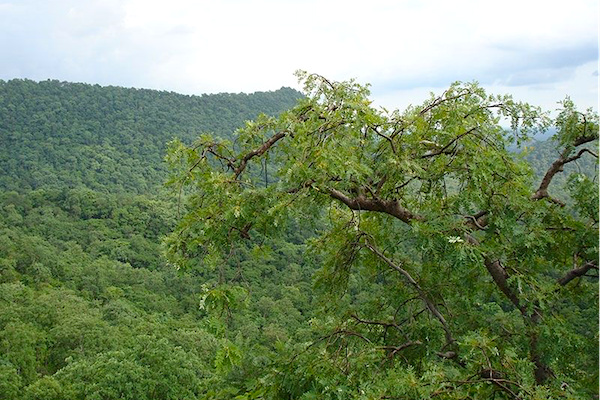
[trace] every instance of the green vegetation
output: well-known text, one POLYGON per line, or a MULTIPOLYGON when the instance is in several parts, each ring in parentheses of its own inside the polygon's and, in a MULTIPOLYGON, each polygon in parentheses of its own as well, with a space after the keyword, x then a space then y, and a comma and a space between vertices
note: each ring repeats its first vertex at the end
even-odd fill
MULTIPOLYGON (((277 338, 284 340, 299 326, 299 307, 310 308, 310 270, 301 270, 303 242, 283 243, 269 261, 258 264, 242 253, 236 259, 251 271, 238 276, 239 265, 224 273, 223 279, 252 282, 257 303, 224 318, 207 312, 219 306, 215 274, 202 270, 181 273, 162 258, 161 239, 175 227, 177 204, 163 193, 168 171, 162 161, 167 143, 176 135, 189 142, 205 130, 230 135, 238 125, 262 112, 277 113, 293 105, 300 94, 290 89, 247 95, 228 94, 194 97, 153 91, 53 82, 12 81, 0 82, 0 338, 0 399, 165 399, 222 398, 230 386, 258 378, 253 363, 264 364, 272 358, 277 338), (255 360, 245 356, 246 373, 236 372, 236 381, 226 380, 229 365, 248 343, 256 350, 255 360), (243 340, 232 329, 247 332, 243 340)), ((249 292, 235 287, 230 290, 249 304, 249 292)))
POLYGON ((598 120, 594 113, 579 113, 568 100, 555 124, 558 128, 555 142, 529 142, 528 133, 550 123, 538 110, 505 97, 490 98, 476 85, 453 85, 447 92, 407 111, 388 113, 370 107, 367 89, 352 82, 333 83, 315 75, 304 75, 306 97, 291 89, 263 93, 199 96, 58 82, 0 81, 0 399, 226 399, 529 398, 589 398, 598 394, 598 297, 597 276, 598 228, 597 157, 598 120), (507 152, 515 136, 497 126, 497 112, 514 121, 523 155, 507 152), (558 159, 566 171, 553 174, 546 187, 543 176, 558 159), (169 192, 162 187, 168 176, 166 143, 171 171, 169 192))
POLYGON ((186 96, 173 93, 51 81, 37 82, 24 80, 0 81, 0 188, 19 191, 43 188, 56 188, 84 186, 90 189, 113 193, 118 192, 145 194, 152 193, 164 184, 167 172, 163 163, 166 143, 176 137, 189 143, 202 133, 208 132, 227 137, 246 120, 253 119, 260 113, 275 114, 294 105, 300 93, 286 87, 274 92, 248 94, 227 94, 196 96, 186 96))
POLYGON ((191 148, 174 142, 169 158, 178 175, 172 182, 184 189, 186 213, 167 242, 169 259, 184 270, 198 264, 219 266, 236 245, 259 236, 277 236, 291 224, 317 224, 316 237, 310 240, 311 250, 321 261, 316 283, 329 294, 311 322, 322 338, 301 343, 288 342, 289 361, 278 364, 278 374, 263 388, 268 396, 279 398, 527 398, 590 397, 597 393, 598 333, 598 184, 583 173, 572 176, 568 185, 573 201, 566 206, 549 185, 564 166, 596 153, 582 146, 598 140, 598 116, 592 112, 580 113, 568 98, 563 103, 563 110, 553 122, 536 108, 515 101, 509 96, 489 96, 476 84, 454 84, 440 96, 400 113, 376 109, 370 106, 368 89, 353 82, 331 82, 321 76, 301 74, 307 96, 278 118, 262 116, 239 131, 235 143, 204 135, 191 148), (507 148, 530 139, 529 133, 546 129, 551 122, 557 127, 558 154, 535 180, 530 166, 507 148), (274 164, 270 183, 246 172, 250 166, 266 172, 268 162, 274 164), (512 122, 509 132, 499 125, 502 118, 512 122))

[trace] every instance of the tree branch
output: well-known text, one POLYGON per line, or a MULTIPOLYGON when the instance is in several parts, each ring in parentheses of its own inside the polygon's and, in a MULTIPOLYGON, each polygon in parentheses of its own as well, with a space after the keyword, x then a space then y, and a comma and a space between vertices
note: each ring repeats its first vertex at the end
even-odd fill
POLYGON ((502 292, 521 313, 525 317, 527 317, 527 314, 525 306, 521 305, 519 299, 514 291, 510 287, 508 284, 508 275, 499 260, 495 260, 485 259, 485 266, 488 271, 492 277, 497 286, 502 292))
POLYGON ((245 169, 247 166, 248 161, 257 156, 260 156, 270 149, 276 142, 285 137, 288 133, 287 131, 283 131, 275 134, 265 142, 258 148, 246 154, 240 161, 240 163, 234 170, 235 179, 237 179, 245 169))
POLYGON ((598 269, 598 266, 595 261, 590 261, 580 267, 574 268, 566 273, 562 278, 558 279, 558 284, 562 286, 566 286, 569 282, 578 277, 584 276, 590 269, 598 269))
POLYGON ((445 333, 446 346, 455 342, 448 325, 443 315, 439 311, 433 302, 429 298, 425 292, 414 278, 405 270, 388 258, 383 253, 367 240, 364 245, 389 266, 403 275, 408 282, 415 288, 419 296, 430 312, 440 323, 445 333))
POLYGON ((463 217, 468 220, 466 223, 471 229, 476 230, 485 230, 487 225, 487 217, 488 211, 481 211, 474 215, 467 215, 463 217))
POLYGON ((463 137, 471 133, 477 129, 475 126, 459 135, 452 140, 446 145, 437 151, 432 153, 428 153, 421 156, 421 158, 427 158, 436 156, 445 153, 447 149, 463 137))
POLYGON ((419 340, 415 340, 417 341, 409 341, 398 346, 382 346, 378 348, 389 351, 388 357, 391 358, 398 352, 412 346, 420 345, 423 343, 419 340))
POLYGON ((394 322, 374 321, 368 320, 364 320, 360 318, 355 314, 352 314, 351 317, 357 321, 359 323, 369 325, 373 325, 382 326, 386 328, 388 328, 392 327, 400 331, 401 331, 400 327, 395 323, 394 322))
MULTIPOLYGON (((207 152, 211 154, 217 158, 218 159, 225 161, 229 167, 234 171, 235 167, 233 163, 233 160, 221 154, 214 150, 215 144, 211 144, 210 146, 205 148, 205 152, 207 152)), ((190 171, 196 167, 198 163, 197 162, 191 170, 190 168, 190 171)))
POLYGON ((431 110, 436 107, 445 102, 452 101, 471 94, 471 90, 464 90, 454 96, 448 97, 443 97, 449 92, 446 91, 440 96, 432 101, 429 105, 422 109, 419 113, 420 116, 424 115, 431 110))
POLYGON ((356 197, 350 197, 337 189, 329 188, 328 192, 330 196, 340 201, 349 207, 350 209, 360 211, 360 210, 382 212, 395 217, 409 224, 414 221, 421 221, 425 219, 421 216, 413 213, 407 209, 401 206, 397 200, 384 200, 377 198, 368 198, 361 194, 356 197))
MULTIPOLYGON (((556 203, 560 205, 565 205, 559 201, 550 197, 548 193, 548 188, 552 181, 552 180, 557 173, 562 171, 565 164, 572 162, 578 159, 587 152, 598 158, 598 157, 595 153, 588 149, 581 149, 575 156, 568 157, 572 150, 572 148, 568 147, 562 151, 558 159, 554 161, 545 174, 537 190, 532 196, 532 200, 539 200, 545 198, 549 198, 556 203)), ((588 143, 596 139, 594 136, 584 136, 577 139, 574 143, 575 147, 588 143)))
POLYGON ((360 334, 356 332, 351 331, 344 329, 339 329, 329 335, 328 335, 321 339, 322 340, 328 340, 332 338, 337 335, 353 336, 361 339, 369 343, 371 343, 371 341, 367 338, 360 334))

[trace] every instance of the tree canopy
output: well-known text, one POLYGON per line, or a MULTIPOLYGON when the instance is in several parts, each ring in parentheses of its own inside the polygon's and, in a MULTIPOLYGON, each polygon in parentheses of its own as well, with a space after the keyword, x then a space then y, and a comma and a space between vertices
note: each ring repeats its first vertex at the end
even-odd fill
POLYGON ((97 191, 144 194, 154 192, 163 185, 167 177, 167 171, 163 162, 166 143, 176 137, 189 143, 201 133, 210 132, 226 138, 246 120, 254 118, 261 112, 272 115, 292 106, 301 93, 287 87, 271 92, 189 96, 168 92, 72 83, 53 80, 38 82, 17 79, 0 82, 0 187, 17 191, 34 189, 84 186, 97 191))
MULTIPOLYGON (((214 290, 217 281, 209 271, 177 272, 162 256, 161 239, 173 228, 176 217, 176 203, 159 195, 168 171, 162 161, 167 141, 176 135, 188 143, 202 131, 212 131, 225 138, 246 119, 253 118, 261 111, 274 115, 293 104, 300 93, 289 88, 265 93, 188 96, 172 93, 50 81, 0 81, 0 399, 186 399, 227 398, 244 391, 246 383, 257 379, 274 355, 277 341, 292 339, 305 319, 300 310, 311 308, 310 274, 301 256, 302 243, 280 241, 278 253, 260 264, 244 253, 238 257, 246 269, 243 277, 256 301, 245 307, 250 290, 238 287, 214 290), (236 315, 220 317, 222 295, 245 304, 227 305, 236 315), (250 349, 241 360, 240 348, 250 349)), ((234 268, 224 274, 227 281, 236 278, 234 268)))
POLYGON ((368 88, 353 81, 336 83, 316 74, 299 73, 306 95, 296 106, 276 117, 262 115, 239 130, 233 141, 205 135, 190 147, 180 142, 171 143, 169 161, 176 172, 171 182, 179 191, 181 217, 176 230, 167 240, 169 259, 181 269, 226 264, 236 248, 249 241, 260 248, 264 240, 295 226, 309 226, 314 232, 309 251, 321 264, 316 283, 331 293, 321 317, 310 321, 325 335, 291 348, 289 362, 274 374, 272 384, 262 390, 287 399, 311 394, 323 398, 492 398, 524 398, 589 397, 597 392, 598 366, 598 190, 596 178, 574 173, 568 184, 572 201, 567 202, 553 193, 551 183, 565 166, 588 156, 597 161, 596 151, 585 144, 598 143, 598 114, 579 111, 569 99, 562 102, 562 110, 554 120, 539 109, 505 96, 489 95, 476 83, 455 83, 443 93, 402 112, 375 108, 370 102, 368 88), (508 149, 551 125, 556 126, 559 152, 537 181, 528 162, 508 149))

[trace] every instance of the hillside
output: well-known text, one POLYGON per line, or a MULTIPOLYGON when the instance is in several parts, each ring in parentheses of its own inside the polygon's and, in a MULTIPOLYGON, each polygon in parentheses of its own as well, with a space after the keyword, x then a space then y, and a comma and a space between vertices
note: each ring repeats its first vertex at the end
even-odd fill
POLYGON ((262 113, 274 115, 292 106, 301 93, 285 88, 272 92, 186 96, 173 93, 51 81, 39 82, 15 80, 0 83, 0 399, 60 399, 97 398, 108 399, 223 398, 242 389, 242 382, 256 378, 256 364, 269 365, 274 357, 275 341, 294 336, 303 318, 300 309, 310 308, 309 283, 312 269, 302 259, 302 233, 290 233, 296 244, 281 242, 269 262, 256 263, 251 255, 252 247, 220 267, 220 276, 199 266, 192 271, 178 272, 162 258, 161 240, 175 226, 175 201, 159 194, 168 176, 164 160, 167 142, 176 137, 188 143, 205 131, 229 138, 240 125, 262 113), (219 278, 231 283, 231 293, 237 293, 239 305, 224 304, 225 309, 236 308, 236 313, 225 320, 218 314, 209 313, 219 278), (246 366, 229 378, 230 358, 240 353, 242 329, 244 341, 255 350, 243 358, 246 366), (208 308, 198 308, 204 297, 208 308), (239 263, 244 263, 245 271, 240 273, 239 263))
POLYGON ((259 114, 275 115, 292 106, 301 94, 293 89, 283 88, 273 92, 259 92, 252 94, 224 94, 189 96, 174 93, 52 81, 35 82, 26 80, 0 81, 0 188, 20 191, 31 189, 85 186, 91 189, 109 192, 148 193, 163 185, 167 177, 164 162, 166 143, 176 137, 188 143, 206 131, 222 136, 229 136, 247 120, 253 119, 259 114))

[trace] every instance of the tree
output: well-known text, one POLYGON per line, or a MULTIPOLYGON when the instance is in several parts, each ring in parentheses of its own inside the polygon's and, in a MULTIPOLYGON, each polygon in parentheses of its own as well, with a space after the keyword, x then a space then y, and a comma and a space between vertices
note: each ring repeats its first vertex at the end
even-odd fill
POLYGON ((592 112, 580 113, 569 99, 562 102, 563 109, 553 122, 539 109, 504 96, 489 95, 475 83, 454 83, 447 91, 403 112, 374 108, 368 98, 368 87, 350 82, 332 82, 323 77, 300 72, 306 95, 295 107, 275 118, 262 115, 239 130, 233 142, 204 135, 190 148, 177 141, 171 144, 170 160, 183 204, 179 226, 167 241, 170 259, 181 268, 222 263, 238 241, 276 234, 293 219, 320 227, 311 249, 323 258, 319 282, 345 298, 336 323, 327 334, 303 350, 321 345, 331 367, 315 374, 334 373, 340 391, 344 378, 354 396, 369 391, 375 397, 393 396, 458 398, 488 395, 510 398, 580 395, 585 398, 597 392, 597 279, 588 277, 598 270, 598 184, 580 174, 570 180, 573 202, 567 205, 552 195, 552 181, 565 165, 596 153, 584 145, 598 140, 598 116, 592 112), (556 141, 563 148, 540 182, 534 182, 531 168, 508 148, 553 123, 557 128, 556 141), (390 385, 371 384, 373 377, 390 385))

